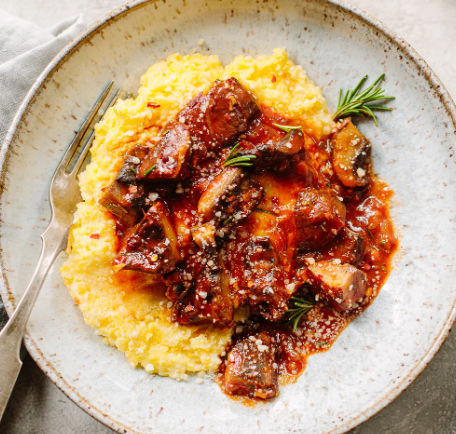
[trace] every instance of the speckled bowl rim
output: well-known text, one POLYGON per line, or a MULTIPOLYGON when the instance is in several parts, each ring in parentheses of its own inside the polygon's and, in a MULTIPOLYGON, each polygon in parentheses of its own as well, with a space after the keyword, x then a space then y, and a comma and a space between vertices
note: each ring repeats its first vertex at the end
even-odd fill
MULTIPOLYGON (((7 166, 7 161, 10 146, 14 139, 19 125, 29 109, 30 105, 41 91, 46 81, 59 67, 63 63, 83 44, 85 40, 98 32, 104 27, 134 10, 158 0, 137 0, 126 4, 112 11, 97 21, 69 43, 60 51, 36 80, 24 99, 16 114, 0 149, 0 188, 2 188, 7 166)), ((443 105, 451 118, 456 131, 456 107, 449 93, 436 75, 420 55, 403 39, 381 22, 364 11, 341 0, 313 0, 317 2, 329 4, 362 19, 365 23, 381 32, 394 44, 398 46, 404 51, 423 74, 432 89, 438 94, 443 105)), ((456 318, 456 298, 453 307, 438 335, 423 358, 410 370, 409 374, 384 397, 366 410, 346 421, 337 427, 327 432, 327 434, 337 434, 346 432, 364 422, 388 405, 404 391, 423 371, 438 351, 447 337, 456 318)), ((24 340, 25 346, 34 360, 55 385, 59 387, 69 398, 90 415, 118 433, 138 433, 133 429, 125 426, 114 420, 100 410, 95 408, 78 393, 76 389, 61 378, 57 368, 47 361, 34 340, 26 333, 24 340)), ((12 294, 2 270, 0 270, 0 292, 7 312, 10 316, 15 308, 12 294)))

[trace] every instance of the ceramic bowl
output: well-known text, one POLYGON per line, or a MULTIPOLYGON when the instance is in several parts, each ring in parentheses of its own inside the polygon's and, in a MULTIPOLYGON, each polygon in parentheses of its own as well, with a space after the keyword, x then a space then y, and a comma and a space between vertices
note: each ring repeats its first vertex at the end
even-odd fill
POLYGON ((292 59, 306 69, 311 79, 324 90, 330 109, 334 109, 340 87, 351 88, 366 72, 373 78, 386 71, 385 87, 396 96, 393 113, 380 113, 378 129, 373 122, 361 123, 361 129, 372 141, 375 170, 395 190, 391 214, 402 240, 393 271, 373 305, 345 330, 329 352, 310 357, 307 369, 296 383, 282 388, 279 397, 272 402, 248 408, 227 398, 215 383, 178 382, 131 369, 122 353, 106 345, 86 324, 59 276, 60 257, 49 275, 30 319, 25 340, 28 351, 50 378, 83 409, 118 432, 127 433, 251 433, 341 433, 359 424, 388 404, 417 377, 438 350, 455 319, 454 265, 456 248, 455 213, 456 202, 455 127, 455 106, 440 81, 412 48, 383 24, 356 8, 339 1, 309 0, 270 1, 240 0, 165 0, 133 2, 107 15, 62 50, 35 83, 18 112, 1 151, 3 189, 0 200, 2 223, 0 230, 2 279, 0 292, 10 314, 32 275, 40 250, 40 235, 49 220, 48 188, 51 176, 74 132, 105 84, 112 78, 132 93, 138 89, 140 75, 152 64, 173 52, 192 53, 195 49, 219 55, 223 63, 240 54, 270 54, 275 47, 285 47, 292 59), (203 48, 198 45, 199 38, 205 41, 203 48))

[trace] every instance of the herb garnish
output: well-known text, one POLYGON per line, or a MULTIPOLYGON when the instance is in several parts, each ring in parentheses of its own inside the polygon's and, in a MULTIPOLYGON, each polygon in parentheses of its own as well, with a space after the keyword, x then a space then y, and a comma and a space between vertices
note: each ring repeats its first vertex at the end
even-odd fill
POLYGON ((328 343, 327 341, 324 341, 316 343, 316 346, 320 347, 328 344, 328 343))
POLYGON ((374 83, 365 90, 361 91, 361 88, 368 77, 366 74, 352 91, 348 90, 344 97, 342 88, 340 89, 339 98, 337 109, 333 117, 333 121, 350 115, 357 116, 372 117, 377 127, 378 125, 376 117, 372 110, 392 111, 392 108, 381 105, 368 104, 377 101, 382 101, 395 99, 395 96, 388 96, 384 95, 385 90, 378 86, 385 76, 383 72, 374 83))
POLYGON ((226 226, 233 218, 233 215, 230 215, 226 220, 222 222, 222 226, 226 226))
POLYGON ((224 167, 247 166, 252 166, 252 164, 251 160, 256 158, 256 156, 254 155, 249 155, 235 156, 238 154, 239 150, 240 143, 238 142, 231 150, 224 162, 223 165, 224 167))
POLYGON ((374 237, 370 229, 367 227, 366 229, 371 239, 372 238, 373 240, 374 237))
POLYGON ((111 209, 116 208, 120 208, 123 212, 127 214, 128 212, 125 208, 118 204, 117 205, 111 204, 107 207, 107 210, 111 211, 111 209))
POLYGON ((135 168, 133 167, 131 167, 130 169, 136 176, 137 174, 137 172, 135 168))
POLYGON ((147 170, 144 174, 144 178, 145 177, 153 170, 157 167, 157 165, 153 165, 152 167, 147 170))
POLYGON ((259 212, 261 212, 273 215, 275 216, 276 214, 274 212, 267 210, 259 208, 255 208, 254 211, 259 212))
POLYGON ((300 320, 304 315, 314 307, 314 304, 299 297, 291 297, 291 299, 294 303, 293 308, 288 309, 287 313, 291 313, 288 319, 288 324, 293 324, 293 332, 295 332, 298 326, 300 320))
POLYGON ((302 127, 300 126, 292 126, 282 125, 275 123, 273 123, 274 126, 282 130, 283 131, 288 133, 292 131, 293 130, 301 130, 302 133, 302 127))

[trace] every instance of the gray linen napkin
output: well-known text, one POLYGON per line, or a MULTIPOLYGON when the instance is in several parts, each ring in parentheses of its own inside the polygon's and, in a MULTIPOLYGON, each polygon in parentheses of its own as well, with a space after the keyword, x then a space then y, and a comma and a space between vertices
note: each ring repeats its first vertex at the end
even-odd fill
MULTIPOLYGON (((34 81, 47 65, 60 50, 65 45, 86 28, 81 15, 66 19, 47 29, 43 29, 31 23, 18 18, 0 10, 0 143, 2 143, 11 122, 20 104, 34 81)), ((0 329, 5 325, 7 316, 0 298, 0 329)))

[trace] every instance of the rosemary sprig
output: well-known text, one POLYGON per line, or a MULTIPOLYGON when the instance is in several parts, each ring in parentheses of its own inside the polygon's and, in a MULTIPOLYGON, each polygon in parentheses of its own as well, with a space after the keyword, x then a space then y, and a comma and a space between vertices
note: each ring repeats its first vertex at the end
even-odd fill
POLYGON ((265 209, 259 208, 255 208, 254 211, 259 212, 265 213, 268 214, 276 216, 274 215, 277 215, 273 212, 265 209))
POLYGON ((333 120, 352 115, 353 116, 358 116, 371 117, 378 127, 377 119, 372 110, 379 110, 390 111, 392 109, 383 105, 368 104, 377 101, 382 101, 395 99, 395 97, 384 95, 385 90, 380 87, 380 83, 386 75, 383 72, 371 86, 362 91, 361 88, 368 77, 366 74, 352 91, 348 90, 343 96, 343 90, 340 89, 338 105, 337 110, 333 116, 333 120))
POLYGON ((238 142, 231 150, 224 162, 223 165, 224 167, 247 166, 252 166, 253 164, 251 160, 256 158, 256 156, 254 155, 250 155, 236 156, 240 150, 239 149, 240 143, 238 142))
POLYGON ((144 178, 145 177, 152 172, 152 170, 156 169, 157 165, 154 165, 148 169, 144 174, 144 178))
POLYGON ((273 123, 274 126, 282 130, 283 131, 288 133, 293 130, 301 130, 302 132, 302 127, 300 126, 292 126, 282 125, 275 123, 273 123))
POLYGON ((291 299, 294 303, 293 307, 286 312, 290 314, 287 322, 290 324, 293 324, 293 332, 295 332, 298 326, 300 319, 309 311, 313 308, 314 304, 299 297, 291 297, 291 299))

